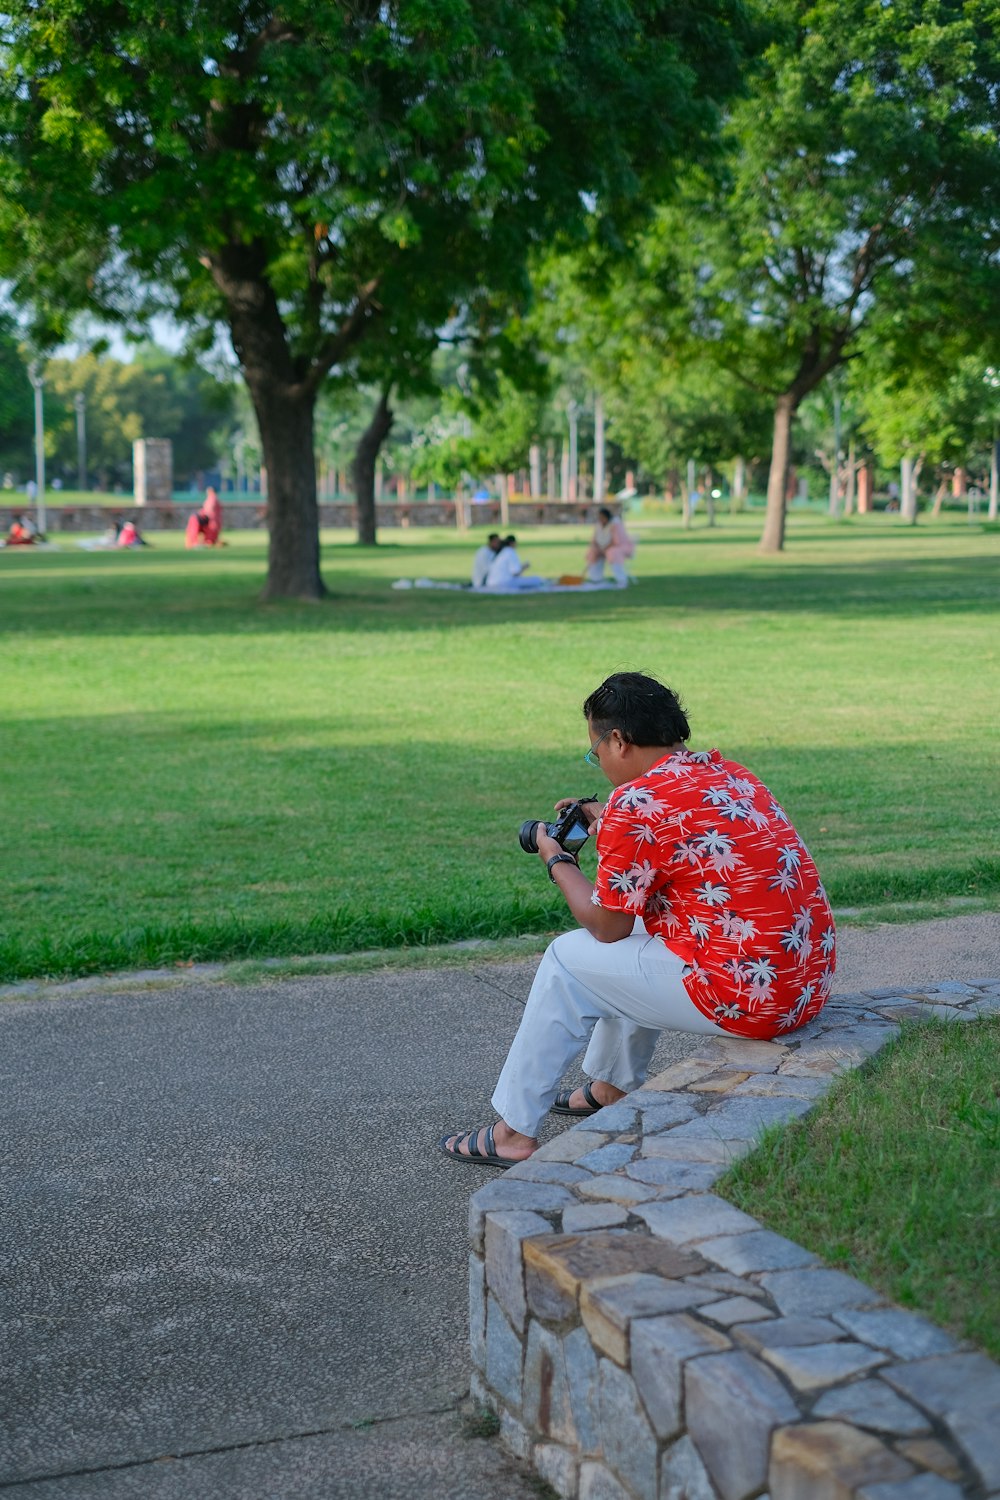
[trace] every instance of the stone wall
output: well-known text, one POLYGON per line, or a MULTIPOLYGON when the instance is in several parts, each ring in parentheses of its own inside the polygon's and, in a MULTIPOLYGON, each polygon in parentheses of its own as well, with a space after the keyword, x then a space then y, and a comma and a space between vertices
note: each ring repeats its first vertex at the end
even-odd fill
MULTIPOLYGON (((110 517, 121 517, 135 511, 137 503, 132 496, 117 496, 106 506, 62 506, 53 504, 50 495, 46 509, 47 534, 103 532, 110 517)), ((456 501, 443 500, 434 502, 395 503, 376 506, 377 528, 456 527, 456 501)), ((587 524, 592 516, 592 506, 533 502, 510 504, 506 526, 515 531, 526 526, 560 524, 587 524)), ((200 506, 200 497, 192 496, 189 502, 147 503, 141 506, 140 526, 143 531, 183 530, 188 518, 200 506)), ((222 495, 224 530, 260 529, 266 527, 266 501, 235 501, 222 495)), ((324 502, 318 507, 322 527, 356 530, 357 520, 356 507, 346 502, 324 502)), ((474 530, 501 528, 499 502, 479 503, 471 506, 465 502, 474 530)), ((0 531, 6 532, 15 514, 27 514, 37 519, 36 508, 29 503, 19 504, 14 501, 0 505, 0 531)))
POLYGON ((749 1150, 761 1128, 805 1114, 838 1074, 865 1061, 896 1033, 901 1017, 939 1015, 958 1020, 1000 1012, 1000 980, 935 986, 916 994, 880 993, 834 997, 813 1024, 774 1044, 714 1037, 627 1099, 582 1121, 476 1193, 470 1204, 470 1333, 476 1397, 498 1414, 502 1439, 563 1497, 606 1500, 976 1500, 1000 1494, 1000 1367, 916 1314, 902 1309, 718 1197, 711 1186, 732 1160, 749 1150))

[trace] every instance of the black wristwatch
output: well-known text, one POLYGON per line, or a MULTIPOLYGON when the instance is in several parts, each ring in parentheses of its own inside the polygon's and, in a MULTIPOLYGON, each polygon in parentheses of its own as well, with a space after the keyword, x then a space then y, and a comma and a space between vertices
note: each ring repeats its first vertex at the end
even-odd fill
POLYGON ((550 879, 555 883, 555 879, 553 873, 553 867, 558 864, 563 863, 570 864, 579 869, 578 861, 570 854, 564 852, 551 856, 546 863, 546 868, 550 879))

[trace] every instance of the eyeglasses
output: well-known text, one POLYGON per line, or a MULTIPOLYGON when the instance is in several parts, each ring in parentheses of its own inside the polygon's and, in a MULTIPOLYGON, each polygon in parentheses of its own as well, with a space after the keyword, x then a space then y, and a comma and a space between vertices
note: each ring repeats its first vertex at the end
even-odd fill
POLYGON ((602 734, 586 753, 584 757, 586 763, 594 767, 600 767, 600 761, 596 752, 602 743, 614 730, 610 729, 602 734))

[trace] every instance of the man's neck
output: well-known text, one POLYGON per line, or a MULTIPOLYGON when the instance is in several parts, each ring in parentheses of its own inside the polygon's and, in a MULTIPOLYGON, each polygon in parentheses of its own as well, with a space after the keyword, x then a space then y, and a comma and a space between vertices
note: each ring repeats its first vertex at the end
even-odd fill
POLYGON ((623 769, 627 770, 627 775, 617 784, 622 785, 645 774, 655 765, 667 757, 686 748, 683 742, 677 742, 673 745, 657 746, 644 746, 630 745, 624 757, 623 769))

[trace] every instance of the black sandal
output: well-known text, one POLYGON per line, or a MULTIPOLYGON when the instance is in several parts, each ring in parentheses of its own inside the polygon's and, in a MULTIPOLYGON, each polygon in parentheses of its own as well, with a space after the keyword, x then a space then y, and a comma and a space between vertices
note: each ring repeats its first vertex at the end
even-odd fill
POLYGON ((496 1153, 493 1124, 486 1129, 485 1141, 486 1151, 479 1151, 478 1140, 482 1127, 478 1127, 471 1131, 457 1136, 453 1146, 447 1143, 452 1139, 451 1135, 442 1137, 439 1143, 441 1149, 446 1155, 455 1160, 482 1166, 492 1166, 506 1168, 516 1165, 519 1159, 502 1157, 496 1153), (464 1145, 468 1148, 465 1152, 459 1149, 464 1145))
POLYGON ((592 1090, 591 1085, 588 1081, 582 1085, 584 1097, 587 1101, 587 1107, 571 1107, 569 1102, 575 1089, 559 1093, 550 1108, 550 1112, 559 1115, 575 1117, 588 1117, 594 1114, 604 1107, 597 1099, 592 1090))

